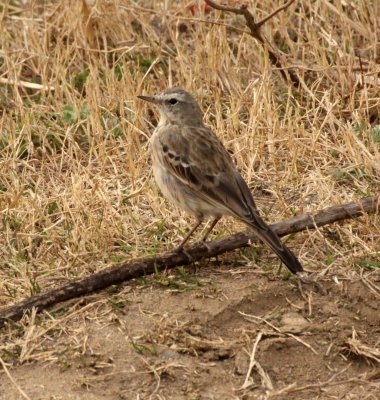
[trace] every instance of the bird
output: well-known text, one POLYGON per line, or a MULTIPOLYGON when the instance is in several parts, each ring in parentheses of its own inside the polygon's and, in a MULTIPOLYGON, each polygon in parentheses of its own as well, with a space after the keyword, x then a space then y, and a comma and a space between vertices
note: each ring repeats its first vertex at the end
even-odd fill
POLYGON ((181 209, 195 217, 197 222, 178 247, 178 251, 183 250, 186 243, 206 218, 214 218, 203 238, 204 242, 219 220, 224 216, 232 216, 246 224, 262 242, 268 245, 292 273, 296 274, 304 270, 301 263, 290 249, 280 240, 278 236, 260 216, 251 192, 247 184, 239 172, 226 148, 214 132, 204 124, 202 112, 196 100, 190 93, 179 87, 170 87, 155 95, 141 95, 136 97, 142 100, 152 103, 158 108, 160 118, 150 140, 153 175, 164 197, 181 209))

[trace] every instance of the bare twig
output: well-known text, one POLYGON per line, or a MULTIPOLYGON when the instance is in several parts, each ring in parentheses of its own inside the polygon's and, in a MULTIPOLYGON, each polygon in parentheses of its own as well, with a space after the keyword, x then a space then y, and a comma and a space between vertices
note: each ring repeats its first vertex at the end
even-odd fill
POLYGON ((268 16, 262 19, 260 22, 256 23, 259 27, 265 23, 277 14, 282 11, 289 7, 295 0, 290 0, 282 6, 279 7, 275 10, 268 16))
POLYGON ((213 8, 221 11, 232 12, 236 14, 240 14, 243 15, 244 13, 244 9, 248 8, 247 7, 246 5, 243 5, 239 8, 222 5, 220 5, 211 0, 205 0, 205 1, 209 6, 213 8))
POLYGON ((371 374, 365 373, 353 378, 338 380, 334 380, 339 376, 346 372, 351 367, 351 363, 348 366, 339 371, 335 374, 325 381, 306 385, 302 386, 296 386, 294 383, 286 387, 279 390, 273 392, 269 394, 269 398, 275 398, 281 396, 280 398, 284 398, 284 395, 289 395, 287 394, 317 389, 326 391, 328 387, 351 384, 369 384, 373 386, 379 387, 379 375, 378 370, 371 374))
POLYGON ((252 384, 251 376, 253 368, 254 368, 255 366, 259 373, 266 388, 270 390, 273 390, 273 385, 271 380, 267 373, 266 373, 258 362, 255 358, 255 356, 257 349, 259 343, 263 335, 264 334, 260 331, 256 338, 251 354, 250 359, 250 363, 246 376, 245 380, 243 384, 239 390, 243 390, 249 388, 252 384))
POLYGON ((361 356, 375 361, 380 364, 380 350, 376 348, 368 346, 362 342, 357 338, 357 334, 355 330, 353 330, 352 335, 352 337, 346 340, 346 344, 350 352, 356 354, 357 356, 361 356))
POLYGON ((340 375, 347 371, 352 365, 348 365, 348 366, 339 371, 333 375, 327 380, 323 382, 319 382, 314 384, 309 384, 302 386, 297 387, 294 383, 286 387, 275 392, 271 393, 270 397, 275 397, 286 394, 291 393, 299 392, 316 388, 319 389, 325 388, 327 386, 335 386, 344 383, 361 382, 360 378, 355 378, 337 381, 334 380, 340 375))
MULTIPOLYGON (((25 312, 29 311, 35 306, 39 312, 55 304, 99 290, 129 280, 182 265, 187 265, 205 258, 214 257, 223 253, 248 246, 257 239, 252 232, 241 232, 225 238, 207 243, 207 246, 199 244, 187 249, 185 253, 168 253, 152 258, 141 259, 108 268, 102 271, 82 279, 68 283, 62 286, 31 297, 0 311, 0 328, 8 321, 21 319, 25 312)), ((379 196, 362 198, 359 202, 353 202, 346 204, 327 208, 313 215, 305 214, 271 225, 272 229, 280 236, 298 232, 304 230, 311 229, 347 219, 357 218, 365 214, 372 214, 379 213, 379 196)))
POLYGON ((242 312, 238 312, 248 320, 252 322, 263 322, 280 334, 286 336, 290 337, 302 344, 309 349, 315 354, 318 355, 318 352, 310 345, 301 339, 294 335, 288 332, 284 332, 280 329, 274 325, 272 324, 264 318, 242 312))
POLYGON ((227 12, 231 12, 238 15, 243 15, 246 21, 246 25, 250 30, 250 35, 258 41, 259 41, 264 48, 268 51, 268 55, 270 60, 273 65, 279 68, 280 72, 285 79, 287 79, 287 73, 288 73, 290 79, 294 86, 300 86, 300 82, 296 74, 288 69, 286 74, 284 67, 281 62, 279 57, 272 50, 266 46, 266 43, 261 33, 261 27, 268 21, 281 11, 282 11, 289 7, 295 0, 290 0, 282 6, 273 11, 272 13, 258 22, 255 22, 255 19, 253 15, 249 10, 247 5, 243 4, 239 8, 235 7, 221 5, 211 0, 205 0, 206 3, 211 7, 218 10, 227 12))
POLYGON ((24 81, 22 80, 15 80, 2 77, 0 77, 0 83, 10 85, 12 85, 24 87, 29 89, 33 89, 47 91, 54 91, 55 87, 54 86, 50 86, 42 85, 38 83, 24 81))
POLYGON ((365 277, 363 276, 360 277, 360 278, 364 285, 366 285, 371 292, 377 297, 380 298, 380 288, 371 281, 365 277))

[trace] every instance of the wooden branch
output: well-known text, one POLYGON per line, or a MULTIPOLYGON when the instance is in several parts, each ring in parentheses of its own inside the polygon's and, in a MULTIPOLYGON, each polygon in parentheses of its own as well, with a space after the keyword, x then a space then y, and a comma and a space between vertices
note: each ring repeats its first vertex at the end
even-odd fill
MULTIPOLYGON (((202 259, 216 256, 229 251, 248 246, 257 239, 252 232, 241 232, 219 240, 207 242, 207 246, 203 244, 199 244, 187 249, 185 253, 168 253, 152 258, 141 259, 119 265, 113 266, 84 278, 33 296, 0 311, 0 328, 4 326, 7 321, 16 321, 22 318, 25 312, 29 311, 34 307, 40 312, 55 304, 93 292, 129 280, 182 265, 186 265, 202 259)), ((326 208, 317 213, 313 216, 309 214, 303 214, 271 225, 272 229, 280 236, 318 227, 340 221, 359 217, 365 214, 374 214, 380 212, 380 196, 362 198, 357 202, 326 208)))
POLYGON ((279 7, 275 10, 269 15, 257 23, 255 24, 259 26, 259 27, 265 23, 272 18, 281 11, 282 11, 289 7, 295 0, 290 0, 282 6, 279 7))
POLYGON ((271 49, 266 47, 266 44, 260 29, 262 25, 272 18, 277 14, 290 6, 295 0, 290 0, 282 6, 273 11, 272 13, 258 22, 256 23, 253 15, 245 4, 241 5, 239 8, 235 7, 226 6, 218 4, 212 0, 205 0, 206 3, 211 7, 218 10, 227 12, 231 12, 238 15, 243 15, 246 21, 246 24, 250 31, 251 36, 261 43, 262 46, 268 51, 268 55, 270 60, 272 64, 278 68, 281 74, 286 81, 288 79, 287 74, 288 73, 290 79, 294 86, 298 87, 300 86, 300 82, 297 75, 290 70, 286 73, 284 68, 278 56, 271 49))
POLYGON ((220 5, 211 0, 205 0, 205 1, 209 6, 213 8, 221 11, 232 12, 236 14, 244 14, 244 9, 248 7, 245 5, 243 5, 239 8, 222 5, 220 5))

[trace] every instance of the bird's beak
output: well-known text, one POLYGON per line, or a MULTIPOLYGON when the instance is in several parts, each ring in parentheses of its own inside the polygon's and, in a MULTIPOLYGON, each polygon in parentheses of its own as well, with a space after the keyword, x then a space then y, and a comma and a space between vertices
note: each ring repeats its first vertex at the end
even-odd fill
POLYGON ((159 102, 159 99, 155 96, 140 96, 142 95, 136 97, 140 98, 139 99, 150 102, 156 104, 160 103, 159 102))

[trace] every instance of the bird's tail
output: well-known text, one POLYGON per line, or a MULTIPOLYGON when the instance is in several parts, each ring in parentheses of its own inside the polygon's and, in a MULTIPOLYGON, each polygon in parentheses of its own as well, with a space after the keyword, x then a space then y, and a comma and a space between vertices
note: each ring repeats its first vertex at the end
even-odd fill
MULTIPOLYGON (((295 274, 303 271, 303 267, 297 258, 289 248, 284 244, 281 241, 275 232, 259 217, 261 221, 243 221, 249 226, 250 226, 258 237, 260 239, 270 247, 287 267, 291 272, 295 274)), ((256 214, 256 218, 258 217, 256 214)))

